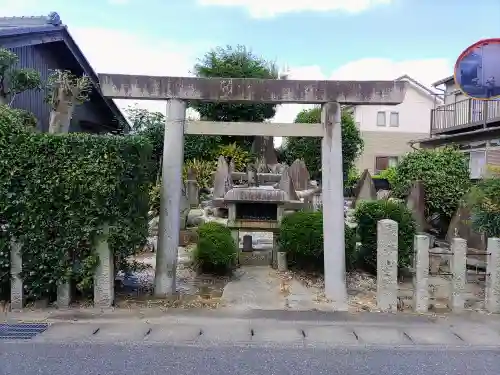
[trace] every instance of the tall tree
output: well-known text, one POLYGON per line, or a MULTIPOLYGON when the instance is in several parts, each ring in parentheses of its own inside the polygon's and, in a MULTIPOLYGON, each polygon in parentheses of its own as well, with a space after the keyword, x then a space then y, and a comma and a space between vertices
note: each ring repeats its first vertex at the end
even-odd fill
POLYGON ((49 133, 68 133, 72 117, 76 106, 90 99, 89 95, 92 89, 92 84, 89 77, 84 75, 80 77, 76 76, 69 71, 61 70, 55 70, 50 73, 47 84, 47 101, 51 107, 49 123, 49 133))
MULTIPOLYGON (((313 178, 319 178, 321 175, 321 139, 310 137, 291 137, 286 140, 285 145, 280 152, 282 157, 287 163, 291 163, 296 159, 303 158, 313 178)), ((363 150, 363 141, 360 133, 356 126, 354 119, 351 113, 343 110, 341 123, 342 129, 342 145, 343 165, 344 181, 346 180, 350 169, 353 167, 356 160, 363 150)), ((295 123, 321 123, 321 107, 316 107, 311 109, 301 111, 296 117, 295 123)))
MULTIPOLYGON (((235 47, 228 46, 215 48, 206 53, 194 67, 194 72, 197 77, 216 78, 245 78, 278 79, 278 70, 275 64, 255 55, 244 46, 239 45, 235 47)), ((199 112, 202 120, 213 121, 238 122, 262 122, 273 117, 276 112, 275 105, 262 103, 248 104, 218 103, 192 102, 191 106, 199 112)), ((222 137, 223 144, 235 143, 249 147, 254 137, 222 137)))

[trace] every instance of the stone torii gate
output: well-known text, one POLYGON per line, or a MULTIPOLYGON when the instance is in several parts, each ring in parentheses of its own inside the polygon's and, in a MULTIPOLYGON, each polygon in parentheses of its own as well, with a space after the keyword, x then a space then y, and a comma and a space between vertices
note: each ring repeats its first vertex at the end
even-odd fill
POLYGON ((347 296, 345 274, 344 210, 341 134, 341 113, 340 104, 357 105, 397 105, 403 101, 406 91, 406 83, 391 81, 325 81, 279 80, 141 76, 110 74, 100 74, 99 79, 102 92, 108 98, 122 99, 167 100, 162 176, 161 202, 157 260, 155 280, 155 295, 160 297, 175 293, 176 268, 180 226, 180 208, 184 139, 184 134, 304 137, 322 137, 322 174, 325 292, 327 298, 331 299, 337 309, 347 309, 347 296), (264 103, 281 104, 285 103, 322 104, 321 124, 248 123, 194 121, 186 122, 185 117, 187 106, 186 102, 192 100, 215 102, 264 103))

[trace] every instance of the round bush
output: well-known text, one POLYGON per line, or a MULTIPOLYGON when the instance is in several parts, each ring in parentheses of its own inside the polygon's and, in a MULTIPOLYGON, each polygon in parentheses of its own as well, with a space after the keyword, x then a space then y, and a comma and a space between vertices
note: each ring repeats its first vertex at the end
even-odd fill
POLYGON ((362 202, 356 209, 354 216, 357 222, 357 230, 361 244, 356 261, 359 267, 370 273, 376 274, 377 266, 377 224, 379 220, 386 219, 390 219, 398 222, 398 267, 400 268, 409 266, 413 258, 413 242, 416 231, 415 224, 411 211, 403 204, 397 202, 386 200, 370 201, 362 202))
MULTIPOLYGON (((280 228, 279 237, 280 248, 287 252, 287 258, 290 265, 300 268, 305 269, 323 270, 324 266, 323 235, 323 217, 322 212, 297 212, 283 218, 280 228)), ((345 230, 346 268, 348 270, 352 269, 356 245, 356 235, 354 230, 346 225, 345 230)))
POLYGON ((218 274, 224 274, 230 271, 236 260, 237 252, 237 247, 231 235, 231 231, 225 226, 215 222, 210 222, 204 224, 198 228, 198 243, 194 253, 194 259, 196 267, 202 272, 218 274))
POLYGON ((427 217, 437 214, 447 223, 456 211, 461 200, 470 189, 470 176, 468 162, 463 152, 450 147, 439 149, 423 149, 409 153, 398 164, 395 172, 390 181, 394 197, 404 198, 408 195, 413 184, 417 180, 421 180, 424 186, 425 196, 425 208, 427 217))

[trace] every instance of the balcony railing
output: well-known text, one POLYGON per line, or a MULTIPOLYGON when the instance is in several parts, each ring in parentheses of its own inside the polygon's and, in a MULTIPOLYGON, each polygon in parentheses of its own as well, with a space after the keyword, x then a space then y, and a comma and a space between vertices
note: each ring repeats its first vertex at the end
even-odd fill
POLYGON ((454 103, 440 106, 431 111, 431 134, 443 133, 449 131, 464 129, 470 127, 483 125, 484 127, 493 122, 500 122, 500 101, 490 101, 471 99, 466 99, 454 103))

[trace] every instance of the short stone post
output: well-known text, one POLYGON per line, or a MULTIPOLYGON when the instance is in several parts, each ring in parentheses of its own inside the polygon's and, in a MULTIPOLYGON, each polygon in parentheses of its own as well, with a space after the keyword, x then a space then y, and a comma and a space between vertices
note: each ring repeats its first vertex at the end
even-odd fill
POLYGON ((71 302, 71 287, 70 283, 67 281, 62 284, 58 285, 57 292, 57 307, 60 308, 68 308, 71 302))
POLYGON ((279 268, 278 267, 278 254, 280 251, 280 245, 278 239, 278 235, 277 233, 273 233, 273 235, 272 240, 273 238, 272 247, 273 245, 272 252, 272 267, 275 269, 279 268))
POLYGON ((192 208, 197 208, 199 205, 199 186, 196 180, 196 176, 194 172, 191 170, 189 170, 186 182, 187 197, 189 202, 189 206, 192 208))
POLYGON ((384 219, 377 222, 377 306, 381 311, 393 312, 397 312, 397 297, 398 287, 397 283, 398 263, 398 223, 392 220, 384 219))
POLYGON ((414 288, 413 299, 414 311, 420 313, 424 313, 428 312, 429 302, 428 280, 429 276, 429 243, 430 245, 429 237, 425 235, 416 235, 414 238, 414 250, 415 254, 414 271, 414 288))
POLYGON ((16 241, 17 240, 12 239, 10 243, 10 247, 11 251, 10 255, 11 269, 11 298, 10 296, 12 310, 21 310, 24 306, 24 296, 23 281, 20 275, 22 271, 22 259, 21 250, 22 244, 16 241))
POLYGON ((253 239, 252 235, 248 235, 248 234, 243 236, 243 247, 242 251, 245 252, 252 252, 253 250, 253 239))
POLYGON ((102 229, 102 233, 96 238, 95 245, 95 249, 98 256, 99 260, 94 276, 94 305, 100 307, 104 307, 104 308, 113 306, 114 302, 114 258, 108 244, 109 232, 109 226, 105 225, 102 229))
POLYGON ((287 271, 287 261, 286 252, 279 251, 278 253, 277 251, 277 267, 279 272, 283 272, 287 271))
POLYGON ((467 240, 457 237, 452 239, 451 245, 452 259, 451 271, 453 280, 452 285, 451 307, 453 312, 462 312, 465 307, 465 299, 464 297, 466 281, 466 264, 467 240))
POLYGON ((486 310, 491 313, 500 313, 500 238, 488 238, 487 247, 488 256, 487 259, 487 278, 485 298, 486 298, 486 310))

